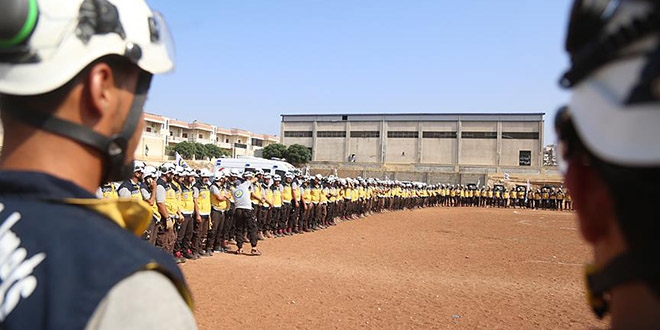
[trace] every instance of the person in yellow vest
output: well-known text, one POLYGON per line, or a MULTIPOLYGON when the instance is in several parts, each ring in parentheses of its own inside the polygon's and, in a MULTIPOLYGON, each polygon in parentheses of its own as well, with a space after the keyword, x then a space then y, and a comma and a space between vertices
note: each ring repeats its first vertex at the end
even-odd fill
POLYGON ((299 221, 300 230, 304 232, 311 232, 310 223, 310 217, 313 213, 312 194, 312 189, 309 177, 305 177, 303 181, 301 186, 302 192, 302 202, 304 206, 304 210, 300 220, 299 221))
POLYGON ((194 218, 195 204, 193 187, 194 181, 194 171, 186 168, 180 176, 180 211, 184 218, 180 222, 180 226, 177 235, 177 241, 174 248, 175 252, 180 252, 183 257, 187 259, 197 259, 197 256, 194 255, 192 251, 192 238, 195 220, 194 218))
POLYGON ((252 186, 253 191, 251 195, 252 211, 254 216, 257 221, 258 230, 257 235, 258 240, 264 240, 265 238, 262 233, 264 225, 264 216, 260 204, 260 200, 263 200, 265 197, 265 192, 262 186, 263 177, 264 173, 262 169, 257 169, 254 173, 254 177, 256 178, 256 182, 252 186))
POLYGON ((212 223, 210 222, 211 206, 211 199, 209 186, 210 182, 211 172, 207 169, 201 169, 199 172, 199 179, 193 185, 194 213, 195 221, 193 226, 192 247, 192 251, 195 257, 204 256, 210 256, 208 241, 206 247, 202 246, 206 242, 208 235, 209 227, 212 223))
POLYGON ((563 211, 564 209, 564 200, 565 196, 563 191, 562 188, 559 188, 557 192, 556 197, 557 208, 559 211, 563 211))
POLYGON ((295 216, 297 213, 297 208, 295 205, 298 203, 294 203, 294 189, 293 184, 294 174, 291 172, 287 172, 285 175, 284 182, 282 185, 282 196, 281 223, 280 227, 284 230, 282 234, 287 235, 293 235, 293 231, 295 226, 296 221, 295 216))
POLYGON ((312 209, 309 216, 309 226, 311 230, 316 230, 320 229, 321 214, 321 210, 320 203, 322 191, 321 181, 323 177, 319 174, 315 175, 317 176, 312 177, 310 184, 311 203, 312 209))
POLYGON ((209 255, 213 255, 213 252, 227 252, 228 250, 226 239, 224 235, 228 230, 225 229, 227 213, 230 207, 229 193, 226 184, 225 174, 221 171, 217 171, 213 178, 213 183, 209 186, 211 205, 211 228, 208 235, 206 248, 209 255))
POLYGON ((156 196, 156 200, 158 211, 161 216, 161 221, 157 229, 157 241, 156 245, 161 248, 166 252, 173 255, 178 264, 186 261, 181 254, 174 251, 174 247, 177 237, 176 238, 175 224, 181 216, 179 209, 180 203, 173 188, 174 174, 176 172, 175 165, 171 163, 165 163, 160 166, 161 178, 157 179, 156 196))
POLYGON ((568 189, 567 188, 564 192, 565 196, 565 209, 569 211, 573 211, 573 204, 571 195, 568 189))
POLYGON ((112 182, 109 182, 104 184, 97 190, 96 197, 100 199, 112 200, 120 198, 119 197, 117 191, 117 187, 116 183, 112 182))
POLYGON ((145 166, 143 170, 143 181, 140 186, 140 189, 143 200, 152 208, 152 221, 149 226, 145 231, 142 238, 146 240, 155 247, 157 235, 157 227, 160 220, 160 215, 157 207, 156 200, 157 170, 154 166, 145 166))
POLYGON ((322 187, 320 198, 320 202, 319 204, 321 208, 321 221, 320 225, 322 228, 326 228, 330 226, 328 217, 329 213, 330 187, 327 179, 324 179, 321 181, 322 187))
POLYGON ((260 184, 262 192, 263 200, 259 205, 261 209, 260 215, 261 217, 261 233, 263 237, 273 238, 272 227, 272 215, 273 193, 271 189, 271 173, 266 173, 262 176, 263 178, 261 184, 260 184))
POLYGON ((283 220, 282 208, 283 210, 283 197, 282 197, 284 188, 281 183, 282 179, 280 175, 275 174, 273 177, 273 183, 270 188, 270 194, 272 197, 271 226, 271 234, 274 237, 283 237, 286 229, 286 224, 283 220))

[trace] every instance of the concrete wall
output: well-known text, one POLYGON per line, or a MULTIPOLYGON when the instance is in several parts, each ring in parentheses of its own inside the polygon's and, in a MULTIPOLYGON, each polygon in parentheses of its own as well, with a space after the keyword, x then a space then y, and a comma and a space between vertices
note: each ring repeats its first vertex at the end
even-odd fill
POLYGON ((294 122, 290 123, 286 123, 285 127, 283 124, 282 140, 284 145, 300 144, 310 148, 314 147, 313 146, 313 138, 309 137, 305 138, 306 137, 286 137, 285 135, 287 131, 313 131, 313 123, 301 122, 294 122))
POLYGON ((146 160, 157 159, 159 160, 165 158, 165 141, 162 136, 158 135, 153 135, 148 133, 144 133, 140 139, 134 155, 135 159, 146 160), (146 151, 148 146, 148 152, 146 151))
POLYGON ((469 165, 490 165, 497 164, 497 139, 465 139, 464 137, 461 141, 461 149, 459 159, 459 163, 469 165))
POLYGON ((381 140, 382 136, 381 127, 382 122, 351 122, 349 125, 351 131, 376 131, 381 132, 381 136, 376 138, 350 138, 350 132, 348 132, 347 137, 349 142, 347 155, 355 154, 356 158, 355 161, 365 163, 379 163, 381 160, 381 140))

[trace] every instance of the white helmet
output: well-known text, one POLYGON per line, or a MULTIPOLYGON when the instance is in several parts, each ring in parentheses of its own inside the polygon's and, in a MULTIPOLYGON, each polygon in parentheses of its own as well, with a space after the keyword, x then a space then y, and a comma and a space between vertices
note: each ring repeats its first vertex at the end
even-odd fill
POLYGON ((246 178, 252 178, 254 177, 254 173, 250 171, 246 171, 243 173, 243 177, 246 178))
POLYGON ((212 176, 210 171, 209 170, 204 168, 205 169, 201 169, 199 174, 201 178, 206 177, 210 177, 212 176))
POLYGON ((225 173, 224 175, 223 171, 216 171, 213 177, 213 178, 214 181, 218 181, 225 177, 225 173))
POLYGON ((156 177, 157 179, 157 170, 155 167, 151 166, 145 166, 143 172, 143 177, 146 178, 150 177, 155 179, 156 177))
POLYGON ((145 167, 145 163, 141 161, 136 160, 135 162, 134 160, 134 172, 143 172, 145 167))
POLYGON ((185 175, 186 170, 182 166, 176 165, 175 170, 175 174, 178 175, 185 175))
POLYGON ((176 168, 174 164, 167 162, 169 163, 164 163, 161 165, 159 170, 164 174, 170 173, 174 174, 176 172, 176 168))
POLYGON ((273 181, 281 181, 281 176, 276 174, 273 176, 273 181))
POLYGON ((51 0, 3 0, 3 14, 0 14, 0 25, 3 31, 13 30, 17 33, 10 39, 0 40, 0 48, 5 52, 15 53, 14 60, 8 62, 0 61, 0 93, 15 95, 37 95, 52 91, 64 85, 93 61, 107 55, 117 55, 127 58, 145 71, 154 74, 169 72, 173 67, 173 51, 172 42, 164 20, 160 14, 152 11, 143 0, 75 0, 71 1, 51 0))
POLYGON ((571 100, 567 109, 562 109, 555 122, 561 139, 561 122, 572 121, 580 139, 591 153, 609 163, 625 166, 660 166, 660 129, 660 101, 658 97, 658 68, 660 61, 658 54, 660 31, 657 27, 657 5, 650 1, 611 1, 605 7, 606 2, 583 3, 575 2, 566 40, 566 48, 571 58, 571 67, 559 81, 564 88, 572 88, 571 100), (593 23, 593 17, 599 17, 598 24, 593 23))

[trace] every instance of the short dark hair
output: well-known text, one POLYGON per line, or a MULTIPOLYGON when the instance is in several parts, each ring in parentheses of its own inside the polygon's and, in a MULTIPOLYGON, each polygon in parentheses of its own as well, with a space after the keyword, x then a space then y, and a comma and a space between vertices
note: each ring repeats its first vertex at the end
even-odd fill
MULTIPOLYGON (((660 167, 628 166, 622 166, 605 161, 595 155, 584 145, 567 109, 563 110, 556 118, 555 125, 559 138, 563 144, 564 152, 562 156, 567 159, 575 157, 587 157, 590 166, 594 168, 608 188, 613 200, 616 217, 627 245, 633 253, 645 255, 660 256, 660 245, 657 241, 660 234, 660 224, 658 202, 660 195, 660 167)), ((655 286, 660 288, 660 278, 655 286)))
POLYGON ((19 109, 22 107, 26 107, 43 111, 49 111, 58 107, 62 104, 70 92, 76 84, 85 78, 91 68, 98 63, 105 63, 109 65, 115 78, 115 84, 123 82, 130 72, 130 70, 137 66, 124 57, 116 55, 107 55, 93 61, 66 83, 55 90, 42 94, 25 96, 0 94, 0 109, 19 109))

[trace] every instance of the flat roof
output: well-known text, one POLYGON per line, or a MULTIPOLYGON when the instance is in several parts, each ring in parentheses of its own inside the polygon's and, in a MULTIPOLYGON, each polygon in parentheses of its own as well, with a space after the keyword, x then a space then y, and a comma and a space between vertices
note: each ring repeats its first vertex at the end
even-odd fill
POLYGON ((353 121, 543 121, 544 113, 385 113, 363 114, 352 114, 281 114, 282 122, 330 122, 353 121))

